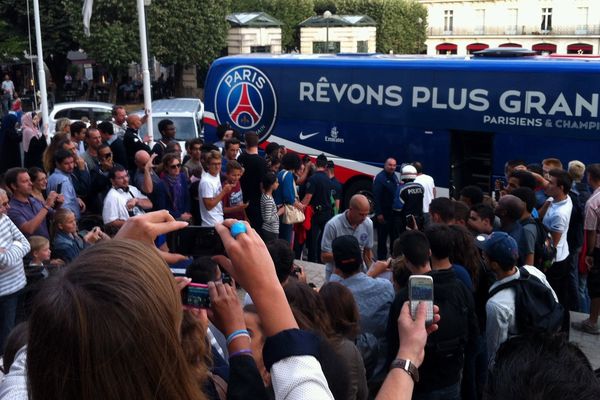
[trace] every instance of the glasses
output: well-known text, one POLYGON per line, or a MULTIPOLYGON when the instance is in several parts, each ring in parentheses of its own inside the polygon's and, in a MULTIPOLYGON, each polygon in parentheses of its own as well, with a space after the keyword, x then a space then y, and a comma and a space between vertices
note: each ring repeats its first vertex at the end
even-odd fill
POLYGON ((0 203, 0 206, 4 208, 8 208, 9 207, 9 203, 8 201, 6 202, 0 203))
POLYGON ((111 153, 106 153, 108 154, 100 155, 99 154, 99 158, 102 159, 108 159, 112 158, 113 154, 111 153))
POLYGON ((178 164, 174 164, 169 166, 169 168, 173 169, 177 169, 181 168, 181 164, 179 162, 178 164))

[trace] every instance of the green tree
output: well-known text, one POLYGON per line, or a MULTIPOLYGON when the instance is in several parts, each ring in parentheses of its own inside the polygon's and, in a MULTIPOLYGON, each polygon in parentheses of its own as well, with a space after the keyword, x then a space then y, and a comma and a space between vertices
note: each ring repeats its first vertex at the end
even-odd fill
POLYGON ((377 23, 377 51, 383 53, 391 52, 402 54, 412 54, 421 53, 424 49, 424 43, 426 39, 426 30, 427 12, 426 8, 415 0, 337 0, 338 14, 355 14, 366 15, 374 19, 377 23))
POLYGON ((152 54, 162 63, 176 65, 176 81, 180 87, 182 82, 181 73, 185 66, 197 65, 202 70, 206 69, 212 61, 220 55, 227 44, 226 42, 228 26, 226 19, 230 5, 229 0, 214 1, 208 0, 154 0, 148 12, 148 29, 152 54))
POLYGON ((27 38, 18 32, 14 32, 13 28, 5 21, 0 20, 0 62, 7 62, 16 57, 21 58, 23 57, 23 51, 28 48, 27 38))
MULTIPOLYGON (((52 80, 57 84, 61 85, 68 64, 66 56, 69 50, 79 49, 78 44, 71 34, 71 27, 69 18, 65 18, 65 12, 72 1, 81 14, 82 3, 72 0, 56 0, 52 1, 40 1, 40 17, 44 51, 44 59, 52 75, 47 77, 48 81, 52 80)), ((28 17, 31 24, 32 39, 35 47, 35 35, 32 3, 28 0, 0 0, 0 18, 8 23, 15 35, 27 37, 28 33, 28 17), (29 15, 26 9, 29 1, 29 15)), ((26 46, 23 50, 28 50, 26 46)))
POLYGON ((295 48, 300 48, 300 38, 298 24, 307 18, 314 15, 314 0, 233 0, 231 7, 232 12, 254 12, 262 11, 278 19, 284 24, 282 27, 282 45, 283 49, 289 51, 295 48))

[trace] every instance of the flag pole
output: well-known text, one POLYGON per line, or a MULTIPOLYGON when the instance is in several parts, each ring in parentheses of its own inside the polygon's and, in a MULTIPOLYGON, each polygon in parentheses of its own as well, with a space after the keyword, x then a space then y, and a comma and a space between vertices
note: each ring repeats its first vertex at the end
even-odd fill
MULTIPOLYGON (((41 97, 41 105, 43 126, 41 131, 44 133, 51 134, 51 132, 47 132, 48 129, 49 117, 46 80, 43 57, 41 34, 40 14, 39 7, 39 0, 33 0, 34 10, 34 17, 36 37, 37 58, 38 74, 38 81, 41 97)), ((34 89, 34 97, 35 95, 35 87, 34 89)))
POLYGON ((148 62, 148 56, 147 45, 144 0, 137 0, 139 25, 140 43, 142 68, 144 103, 144 108, 148 116, 146 123, 147 127, 148 137, 153 141, 153 126, 151 110, 151 97, 150 76, 148 62))

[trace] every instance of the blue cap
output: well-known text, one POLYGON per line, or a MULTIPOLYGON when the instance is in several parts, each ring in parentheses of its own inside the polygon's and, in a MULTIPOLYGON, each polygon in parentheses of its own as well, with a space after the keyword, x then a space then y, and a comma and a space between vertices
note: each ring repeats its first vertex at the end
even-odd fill
POLYGON ((518 251, 518 246, 515 240, 505 232, 494 232, 489 235, 478 235, 475 240, 476 246, 484 251, 490 260, 506 265, 512 263, 513 265, 517 262, 519 254, 518 251))

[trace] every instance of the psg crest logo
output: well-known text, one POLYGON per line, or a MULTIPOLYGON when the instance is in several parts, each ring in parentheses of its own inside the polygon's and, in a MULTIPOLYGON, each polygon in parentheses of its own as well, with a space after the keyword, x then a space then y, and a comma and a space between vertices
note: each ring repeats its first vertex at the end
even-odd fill
POLYGON ((265 140, 270 134, 276 119, 277 111, 277 103, 274 88, 265 74, 255 67, 246 65, 233 68, 225 73, 218 84, 215 97, 215 116, 219 124, 227 123, 233 128, 242 132, 255 131, 259 136, 260 141, 265 140))

